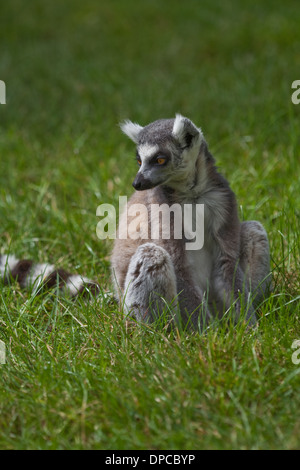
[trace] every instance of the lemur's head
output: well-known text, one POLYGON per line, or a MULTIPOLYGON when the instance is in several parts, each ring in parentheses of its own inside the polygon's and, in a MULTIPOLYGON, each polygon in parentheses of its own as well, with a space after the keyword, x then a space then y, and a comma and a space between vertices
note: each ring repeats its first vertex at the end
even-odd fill
POLYGON ((162 184, 167 186, 176 188, 177 185, 187 181, 191 175, 195 174, 195 166, 204 138, 201 129, 198 128, 187 118, 177 114, 175 119, 166 119, 158 120, 144 127, 141 126, 128 120, 121 124, 121 129, 137 146, 137 152, 136 156, 137 162, 140 167, 132 186, 137 190, 146 190, 162 184))

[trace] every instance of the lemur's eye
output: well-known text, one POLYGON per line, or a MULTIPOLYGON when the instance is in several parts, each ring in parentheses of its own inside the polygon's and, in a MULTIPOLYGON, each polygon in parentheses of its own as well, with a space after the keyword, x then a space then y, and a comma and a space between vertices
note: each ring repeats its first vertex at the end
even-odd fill
POLYGON ((156 162, 157 164, 162 165, 166 162, 166 158, 164 157, 157 157, 156 162))
POLYGON ((137 162, 140 167, 142 163, 141 164, 141 160, 138 159, 137 162))

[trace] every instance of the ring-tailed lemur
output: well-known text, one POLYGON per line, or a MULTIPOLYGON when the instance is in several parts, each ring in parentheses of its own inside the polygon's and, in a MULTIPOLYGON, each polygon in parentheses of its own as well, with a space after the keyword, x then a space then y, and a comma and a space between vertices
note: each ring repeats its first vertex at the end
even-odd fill
POLYGON ((19 283, 21 288, 38 290, 45 289, 47 290, 53 288, 58 287, 60 291, 72 297, 80 295, 86 296, 87 295, 96 296, 100 290, 100 286, 96 283, 85 277, 78 275, 72 274, 61 268, 57 269, 52 264, 36 263, 31 260, 17 258, 13 255, 2 255, 0 258, 0 276, 5 284, 9 284, 11 280, 15 280, 19 283))
MULTIPOLYGON (((161 238, 147 242, 144 238, 117 237, 111 257, 112 274, 116 292, 128 311, 133 313, 138 320, 153 321, 164 306, 166 301, 179 305, 181 318, 185 324, 189 323, 198 328, 203 312, 206 318, 222 314, 233 304, 236 318, 240 315, 241 304, 245 305, 247 311, 246 318, 253 324, 255 320, 255 308, 266 292, 270 274, 270 263, 268 237, 263 227, 258 221, 239 222, 236 199, 225 178, 219 174, 202 133, 189 119, 177 114, 175 119, 161 119, 144 127, 126 120, 121 126, 121 130, 138 146, 136 156, 139 169, 132 186, 138 191, 133 194, 128 204, 126 213, 120 217, 119 228, 129 225, 132 217, 125 220, 133 204, 142 204, 150 210, 153 204, 166 204, 170 207, 174 204, 204 204, 204 247, 196 251, 185 249, 185 239, 172 238, 168 240, 161 238)), ((149 217, 140 215, 140 226, 148 227, 151 234, 151 221, 149 217)))

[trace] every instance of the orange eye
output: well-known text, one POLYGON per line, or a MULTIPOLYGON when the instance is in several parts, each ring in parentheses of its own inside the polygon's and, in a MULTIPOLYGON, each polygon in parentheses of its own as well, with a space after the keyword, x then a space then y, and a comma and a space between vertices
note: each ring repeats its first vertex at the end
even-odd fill
POLYGON ((159 165, 163 165, 166 161, 166 158, 162 157, 158 157, 156 161, 159 165))
POLYGON ((141 166, 141 160, 137 160, 139 166, 141 166))

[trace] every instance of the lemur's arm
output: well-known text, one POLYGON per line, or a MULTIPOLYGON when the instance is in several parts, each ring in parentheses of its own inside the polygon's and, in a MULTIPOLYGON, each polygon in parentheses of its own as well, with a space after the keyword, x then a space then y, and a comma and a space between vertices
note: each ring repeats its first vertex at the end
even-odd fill
POLYGON ((226 312, 234 302, 235 311, 237 320, 240 314, 241 304, 247 310, 246 319, 253 323, 255 322, 255 316, 254 309, 251 302, 249 302, 249 291, 244 272, 241 268, 239 259, 240 257, 240 246, 241 242, 240 233, 240 229, 241 225, 238 217, 235 198, 233 192, 229 198, 229 204, 228 219, 221 227, 216 235, 216 240, 219 252, 214 268, 213 276, 215 291, 220 301, 225 307, 226 312))

